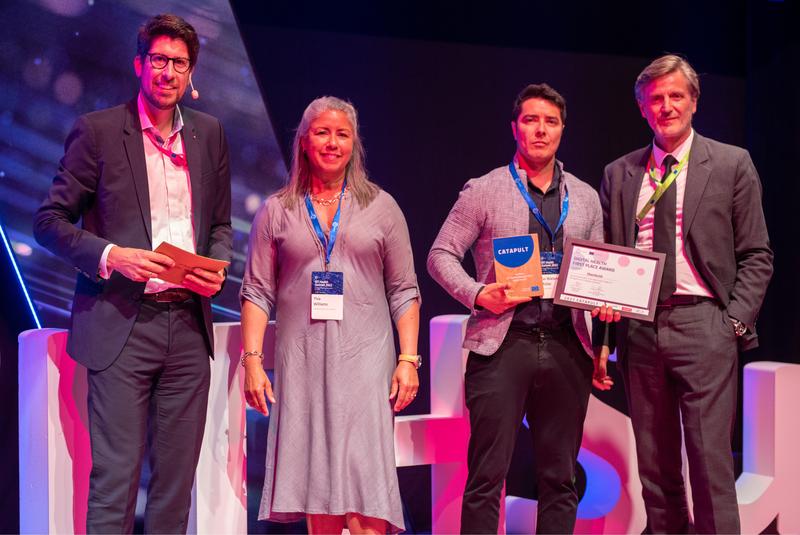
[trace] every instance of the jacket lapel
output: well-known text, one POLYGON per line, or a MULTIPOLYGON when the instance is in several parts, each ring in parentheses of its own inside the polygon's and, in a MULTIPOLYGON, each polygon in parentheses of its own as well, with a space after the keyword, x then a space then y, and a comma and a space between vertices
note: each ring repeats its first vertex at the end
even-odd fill
MULTIPOLYGON (((568 238, 574 236, 578 238, 585 238, 583 231, 586 226, 579 217, 569 215, 569 210, 573 209, 574 198, 571 198, 567 216, 564 221, 562 229, 564 244, 568 238)), ((559 203, 563 204, 564 197, 568 193, 569 187, 568 183, 571 179, 563 169, 563 163, 556 159, 556 164, 559 168, 560 172, 559 195, 559 203)))
MULTIPOLYGON (((567 239, 574 234, 575 228, 573 228, 574 217, 570 218, 568 212, 567 217, 564 221, 562 229, 563 235, 562 233, 564 244, 567 239)), ((561 166, 561 177, 559 185, 559 200, 560 206, 563 205, 563 200, 568 191, 567 178, 561 166)), ((561 165, 561 163, 557 160, 555 165, 561 165)), ((573 202, 572 198, 569 202, 573 202)), ((568 205, 568 211, 570 208, 568 205)))
POLYGON ((710 177, 711 167, 709 163, 710 157, 705 139, 695 132, 695 139, 693 140, 686 178, 685 190, 683 204, 683 235, 685 240, 689 233, 693 221, 710 177))
MULTIPOLYGON (((510 203, 510 214, 513 214, 513 228, 509 235, 521 235, 529 233, 529 219, 530 209, 519 190, 513 177, 507 167, 504 173, 507 179, 506 186, 510 203)), ((518 169, 524 184, 527 186, 527 177, 523 177, 525 172, 518 169)), ((502 236, 493 236, 496 237, 504 237, 502 236)))
POLYGON ((124 134, 123 142, 130 167, 136 193, 140 207, 140 211, 150 245, 152 247, 151 213, 149 201, 149 187, 144 152, 143 140, 139 118, 136 98, 128 104, 124 128, 124 134))
POLYGON ((641 189, 642 181, 651 149, 647 148, 642 151, 641 156, 636 160, 631 161, 626 168, 626 174, 622 189, 623 222, 625 241, 624 245, 631 247, 634 246, 636 237, 636 210, 641 189))
POLYGON ((192 215, 192 222, 194 230, 195 243, 195 247, 198 248, 198 244, 203 242, 200 233, 202 218, 202 201, 203 195, 201 183, 202 167, 202 156, 200 148, 200 143, 191 111, 184 108, 182 110, 184 123, 183 138, 184 148, 189 170, 191 189, 192 215))

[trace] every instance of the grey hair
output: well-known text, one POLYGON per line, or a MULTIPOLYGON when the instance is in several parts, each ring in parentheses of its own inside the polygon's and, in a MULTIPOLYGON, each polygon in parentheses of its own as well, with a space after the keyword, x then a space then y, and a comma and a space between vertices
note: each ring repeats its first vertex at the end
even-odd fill
POLYGON ((312 101, 307 107, 296 130, 292 148, 292 158, 290 171, 287 183, 278 194, 286 208, 292 208, 303 199, 310 190, 311 176, 307 157, 302 147, 301 141, 308 133, 311 123, 324 112, 333 110, 343 112, 351 124, 353 131, 353 148, 351 157, 345 169, 345 175, 349 189, 361 207, 365 207, 374 199, 380 189, 369 180, 365 165, 365 152, 359 132, 357 113, 354 107, 351 103, 332 96, 323 96, 312 101))
POLYGON ((649 64, 638 76, 634 86, 634 90, 637 102, 642 102, 644 87, 655 79, 679 71, 682 73, 688 82, 692 98, 696 100, 700 97, 700 87, 698 75, 691 65, 686 59, 674 54, 667 54, 656 59, 649 64))

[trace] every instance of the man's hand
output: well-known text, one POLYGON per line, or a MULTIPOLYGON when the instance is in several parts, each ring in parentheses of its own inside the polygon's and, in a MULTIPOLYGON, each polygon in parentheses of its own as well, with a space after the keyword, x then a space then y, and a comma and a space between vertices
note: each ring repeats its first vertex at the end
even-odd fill
POLYGON ((393 400, 397 397, 394 407, 394 412, 399 412, 415 399, 419 386, 418 374, 414 364, 404 361, 399 361, 392 379, 391 388, 389 399, 393 400))
POLYGON ((182 281, 182 285, 189 290, 204 296, 209 297, 219 292, 225 279, 224 270, 217 272, 208 271, 201 268, 195 268, 192 273, 187 274, 182 281))
POLYGON ((605 391, 611 389, 614 383, 612 378, 607 373, 607 365, 610 349, 608 345, 603 345, 594 359, 594 369, 592 383, 595 388, 605 391))
POLYGON ((476 299, 475 303, 495 314, 500 314, 513 307, 521 303, 531 301, 531 297, 509 297, 506 292, 510 288, 510 284, 506 283, 492 283, 487 285, 481 290, 476 299))
POLYGON ((263 367, 261 360, 256 358, 250 358, 245 361, 245 371, 244 390, 246 402, 265 416, 269 414, 266 398, 272 403, 276 403, 276 399, 272 389, 272 386, 263 367))
POLYGON ((155 278, 165 270, 174 266, 174 260, 162 254, 147 250, 114 246, 109 251, 106 261, 108 272, 116 271, 131 280, 138 282, 145 282, 151 278, 155 278))
POLYGON ((592 317, 599 317, 599 321, 610 323, 619 322, 621 318, 621 314, 619 310, 615 310, 610 306, 604 305, 601 307, 597 307, 591 311, 592 317))

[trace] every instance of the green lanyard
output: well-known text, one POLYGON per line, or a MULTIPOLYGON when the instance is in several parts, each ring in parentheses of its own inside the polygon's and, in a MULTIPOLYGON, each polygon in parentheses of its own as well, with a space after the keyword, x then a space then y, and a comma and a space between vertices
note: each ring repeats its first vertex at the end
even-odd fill
POLYGON ((673 168, 669 175, 659 180, 656 176, 656 167, 652 151, 648 165, 648 173, 650 177, 658 186, 642 209, 637 215, 637 224, 641 222, 644 218, 659 200, 666 190, 670 187, 677 177, 687 165, 689 157, 691 151, 687 151, 687 153, 682 159, 677 166, 673 168))

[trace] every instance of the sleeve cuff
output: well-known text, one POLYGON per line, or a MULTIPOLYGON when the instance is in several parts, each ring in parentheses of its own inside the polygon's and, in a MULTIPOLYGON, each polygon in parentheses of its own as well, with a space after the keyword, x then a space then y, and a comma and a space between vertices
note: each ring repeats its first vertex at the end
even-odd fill
POLYGON ((478 284, 477 291, 474 291, 472 302, 472 307, 470 308, 474 311, 480 311, 485 308, 477 304, 477 298, 486 285, 482 284, 478 284))
POLYGON ((240 292, 240 302, 247 300, 259 307, 264 311, 268 318, 272 318, 273 303, 264 295, 260 292, 258 288, 255 288, 248 285, 242 285, 240 292))
POLYGON ((107 264, 107 259, 111 249, 116 246, 114 244, 108 244, 103 251, 99 262, 98 271, 99 277, 103 279, 108 280, 113 272, 113 270, 109 270, 107 264))

